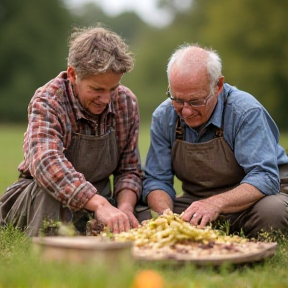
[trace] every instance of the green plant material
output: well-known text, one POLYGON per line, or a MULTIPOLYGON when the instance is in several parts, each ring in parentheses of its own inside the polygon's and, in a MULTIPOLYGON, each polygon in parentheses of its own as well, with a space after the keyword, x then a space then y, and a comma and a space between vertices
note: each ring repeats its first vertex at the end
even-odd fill
POLYGON ((106 235, 104 236, 110 239, 114 239, 114 234, 109 227, 105 226, 103 232, 99 234, 104 235, 106 235))
POLYGON ((284 242, 287 238, 287 235, 284 234, 280 231, 273 230, 269 231, 266 231, 262 230, 258 233, 257 237, 257 241, 268 242, 282 242, 284 239, 284 242))
POLYGON ((154 219, 158 218, 159 216, 160 215, 156 212, 152 210, 150 210, 151 212, 151 218, 154 219))
POLYGON ((44 236, 74 236, 78 234, 78 233, 75 227, 72 222, 66 223, 62 223, 64 222, 48 219, 44 219, 41 231, 41 235, 44 236))
POLYGON ((22 255, 27 249, 27 243, 29 243, 29 239, 20 229, 16 228, 11 225, 6 225, 8 226, 0 226, 0 258, 2 261, 11 259, 15 256, 22 255))
POLYGON ((58 227, 58 235, 61 236, 76 236, 78 234, 73 224, 74 223, 65 223, 59 222, 58 227))

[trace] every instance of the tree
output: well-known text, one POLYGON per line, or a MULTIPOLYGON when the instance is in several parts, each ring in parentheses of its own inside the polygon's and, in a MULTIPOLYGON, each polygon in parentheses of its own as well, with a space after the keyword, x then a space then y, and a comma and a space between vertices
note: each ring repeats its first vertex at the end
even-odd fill
POLYGON ((0 36, 1 41, 0 50, 0 61, 1 65, 0 74, 0 121, 24 121, 27 117, 25 108, 36 89, 62 70, 66 68, 67 46, 67 39, 68 31, 72 22, 71 17, 68 10, 62 6, 62 2, 55 0, 46 1, 42 0, 35 1, 33 0, 1 0, 0 27, 1 25, 0 36))

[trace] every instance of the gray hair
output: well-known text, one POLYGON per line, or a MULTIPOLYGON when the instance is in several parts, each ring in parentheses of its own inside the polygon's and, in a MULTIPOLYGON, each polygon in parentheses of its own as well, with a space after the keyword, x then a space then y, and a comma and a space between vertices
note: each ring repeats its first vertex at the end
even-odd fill
POLYGON ((168 80, 169 80, 170 73, 171 71, 171 67, 175 64, 181 66, 182 71, 185 72, 190 73, 188 72, 192 70, 192 65, 189 65, 190 64, 194 63, 195 59, 194 59, 190 62, 189 63, 189 59, 185 58, 187 52, 191 50, 191 48, 198 48, 202 49, 207 52, 206 65, 207 70, 210 80, 211 88, 222 75, 222 62, 220 57, 217 52, 211 49, 202 48, 197 44, 183 44, 185 45, 180 45, 178 49, 173 53, 168 62, 167 68, 167 72, 168 80), (188 65, 183 65, 183 63, 188 64, 188 65))
POLYGON ((88 76, 104 73, 111 71, 115 73, 128 73, 134 68, 134 56, 128 49, 128 45, 126 45, 123 39, 117 34, 106 28, 102 27, 99 23, 96 27, 80 28, 75 28, 70 37, 69 44, 68 64, 74 68, 80 78, 82 79, 88 76))

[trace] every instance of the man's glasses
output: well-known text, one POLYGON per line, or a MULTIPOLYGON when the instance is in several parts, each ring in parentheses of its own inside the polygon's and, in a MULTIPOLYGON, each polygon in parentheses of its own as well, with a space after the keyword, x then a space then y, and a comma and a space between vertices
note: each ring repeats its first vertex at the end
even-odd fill
POLYGON ((170 90, 170 86, 168 86, 166 94, 168 98, 170 98, 173 103, 176 107, 183 108, 185 103, 192 107, 197 107, 206 106, 207 103, 213 95, 214 94, 210 92, 206 97, 189 101, 185 101, 181 99, 175 98, 172 94, 170 90))

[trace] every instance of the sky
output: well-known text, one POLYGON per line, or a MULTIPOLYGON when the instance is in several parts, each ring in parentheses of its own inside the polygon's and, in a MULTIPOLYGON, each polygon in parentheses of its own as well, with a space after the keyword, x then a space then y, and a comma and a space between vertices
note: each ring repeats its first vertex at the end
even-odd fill
MULTIPOLYGON (((65 1, 69 7, 74 8, 88 2, 93 2, 99 5, 107 15, 111 16, 115 16, 125 11, 134 11, 141 19, 149 24, 160 27, 163 27, 169 24, 173 19, 173 15, 170 11, 163 9, 158 8, 157 5, 158 0, 65 0, 65 1)), ((174 0, 174 2, 178 4, 180 9, 186 9, 189 4, 191 0, 174 0)))

